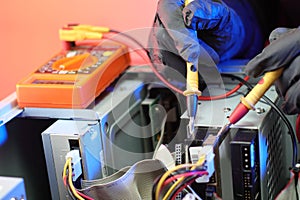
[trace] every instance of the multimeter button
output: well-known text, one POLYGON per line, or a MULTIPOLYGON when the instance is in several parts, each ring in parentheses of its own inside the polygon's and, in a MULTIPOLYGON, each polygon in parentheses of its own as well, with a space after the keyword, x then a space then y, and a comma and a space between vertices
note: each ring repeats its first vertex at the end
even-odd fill
POLYGON ((62 74, 67 74, 69 72, 65 70, 61 70, 57 73, 62 74))
POLYGON ((103 51, 103 56, 107 56, 107 57, 113 54, 113 51, 105 51, 104 53, 103 51))

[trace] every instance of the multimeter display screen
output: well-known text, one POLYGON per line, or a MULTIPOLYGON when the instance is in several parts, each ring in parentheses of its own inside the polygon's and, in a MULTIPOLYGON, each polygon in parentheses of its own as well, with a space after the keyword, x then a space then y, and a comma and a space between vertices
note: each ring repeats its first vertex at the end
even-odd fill
POLYGON ((31 83, 34 84, 52 84, 67 85, 74 85, 75 82, 74 81, 58 80, 35 80, 31 83))

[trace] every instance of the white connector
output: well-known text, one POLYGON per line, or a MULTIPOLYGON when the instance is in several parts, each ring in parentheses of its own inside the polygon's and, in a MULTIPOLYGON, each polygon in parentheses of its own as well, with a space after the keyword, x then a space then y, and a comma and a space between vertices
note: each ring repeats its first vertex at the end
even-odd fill
POLYGON ((201 156, 205 155, 205 162, 203 166, 205 167, 207 172, 208 172, 208 175, 204 175, 196 179, 196 182, 199 183, 205 183, 209 182, 209 178, 211 177, 215 170, 214 167, 214 159, 215 155, 213 152, 213 147, 212 145, 208 145, 206 146, 190 147, 189 150, 190 155, 192 163, 194 164, 198 161, 201 156))
POLYGON ((189 193, 187 194, 186 194, 182 200, 196 200, 196 198, 193 194, 189 193))
POLYGON ((81 159, 80 157, 79 150, 73 150, 69 152, 68 152, 65 157, 66 159, 71 158, 72 170, 72 175, 73 173, 72 180, 74 181, 78 180, 77 179, 82 173, 81 159))

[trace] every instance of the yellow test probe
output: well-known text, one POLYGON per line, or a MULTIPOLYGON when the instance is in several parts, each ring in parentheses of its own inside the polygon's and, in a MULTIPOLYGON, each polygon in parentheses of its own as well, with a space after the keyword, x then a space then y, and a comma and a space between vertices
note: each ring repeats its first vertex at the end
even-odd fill
POLYGON ((189 118, 189 125, 188 125, 190 137, 194 132, 194 123, 197 111, 198 103, 198 96, 202 95, 201 94, 201 93, 198 89, 198 71, 192 64, 192 63, 187 62, 187 72, 186 85, 187 89, 182 93, 186 96, 187 110, 187 114, 189 118))
POLYGON ((65 41, 77 41, 89 39, 101 39, 103 35, 103 33, 107 33, 111 30, 107 27, 97 26, 86 25, 82 24, 69 24, 63 27, 64 28, 59 29, 59 36, 60 40, 65 41))
MULTIPOLYGON (((198 103, 198 98, 201 94, 201 93, 198 89, 198 72, 197 67, 193 66, 193 64, 187 61, 186 65, 187 69, 186 83, 186 87, 187 89, 182 93, 186 96, 187 110, 187 114, 189 118, 189 123, 188 127, 189 137, 193 136, 194 132, 194 127, 195 119, 197 111, 198 103)), ((185 0, 185 6, 186 6, 194 0, 185 0)))
POLYGON ((285 68, 279 68, 279 69, 265 73, 265 75, 259 81, 256 85, 246 96, 241 98, 241 101, 231 114, 228 119, 229 123, 224 126, 224 127, 220 129, 218 135, 222 135, 224 133, 229 129, 231 125, 236 123, 241 119, 247 114, 249 110, 253 110, 255 109, 255 105, 270 87, 281 75, 284 69, 285 68))

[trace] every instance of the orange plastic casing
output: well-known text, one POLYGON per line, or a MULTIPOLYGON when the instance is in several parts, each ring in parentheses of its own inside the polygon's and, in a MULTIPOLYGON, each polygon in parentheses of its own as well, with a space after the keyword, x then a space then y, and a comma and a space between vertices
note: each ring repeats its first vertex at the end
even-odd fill
POLYGON ((98 41, 84 41, 68 50, 63 50, 48 60, 45 64, 41 66, 34 72, 17 83, 16 88, 18 106, 22 108, 27 107, 60 108, 85 108, 89 106, 100 93, 104 91, 130 64, 130 58, 127 46, 119 43, 108 40, 102 40, 98 41), (71 54, 76 54, 75 56, 71 54))

